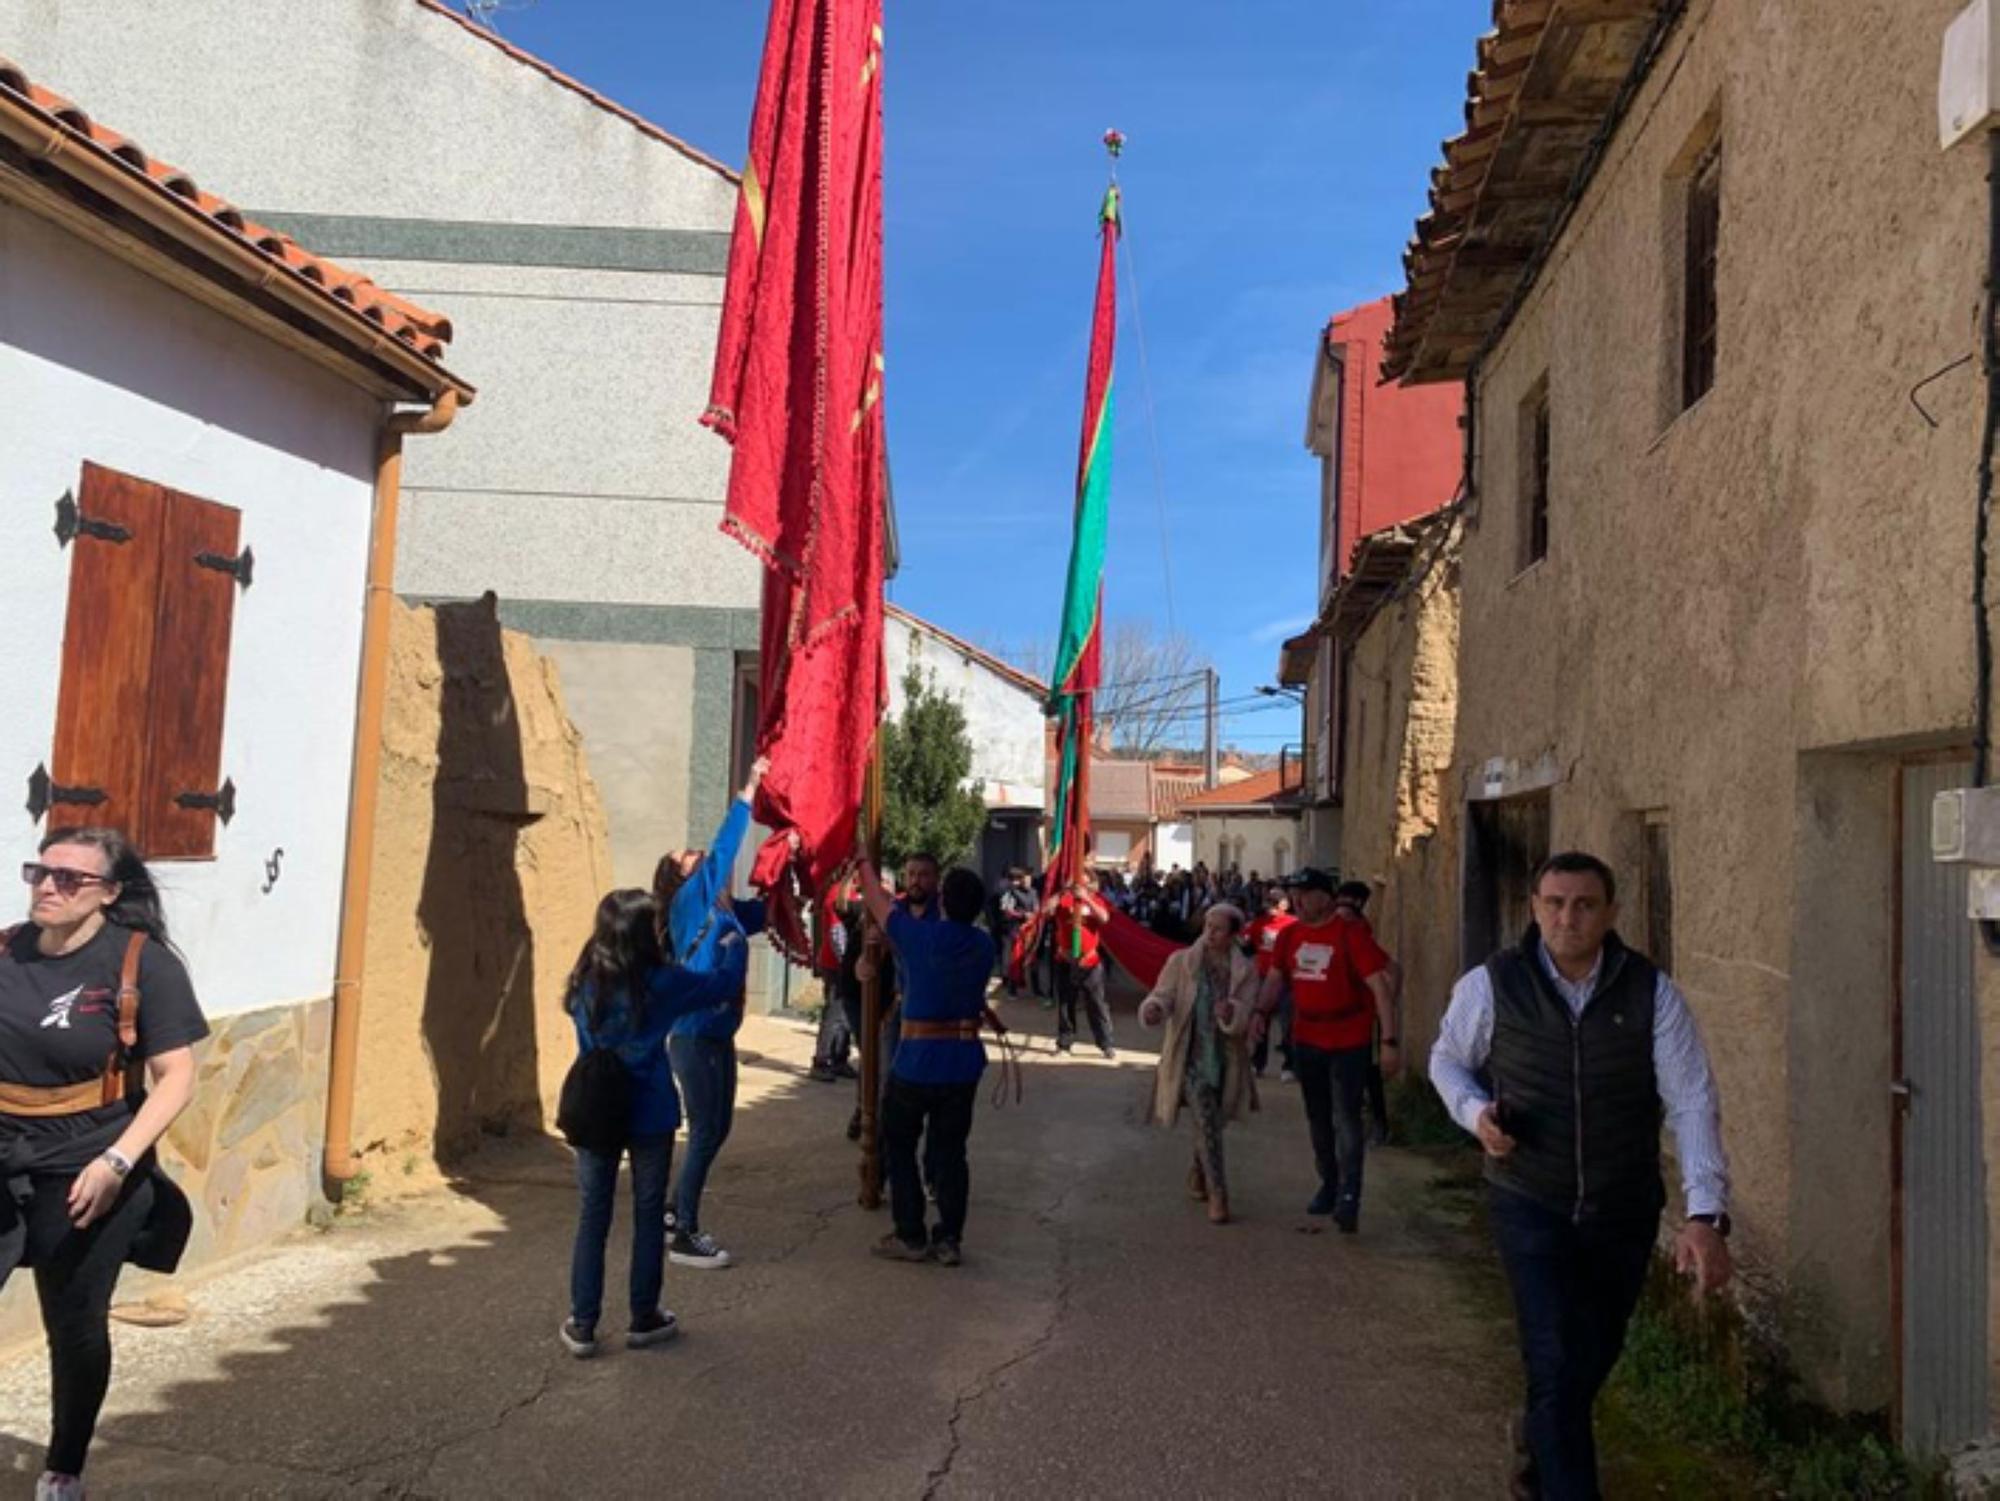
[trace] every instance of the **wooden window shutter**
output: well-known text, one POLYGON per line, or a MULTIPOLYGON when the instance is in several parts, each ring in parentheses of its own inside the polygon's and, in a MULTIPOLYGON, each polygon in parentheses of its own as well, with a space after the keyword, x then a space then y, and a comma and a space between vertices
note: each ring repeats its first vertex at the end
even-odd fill
POLYGON ((170 497, 164 488, 87 463, 83 470, 78 506, 84 523, 71 542, 72 558, 51 777, 54 787, 47 816, 49 828, 101 825, 118 827, 137 840, 143 828, 143 794, 160 568, 170 497))
POLYGON ((218 813, 226 819, 234 788, 224 789, 221 761, 231 637, 238 577, 227 567, 238 558, 239 511, 173 491, 161 555, 159 601, 153 644, 147 766, 142 791, 143 849, 151 859, 204 858, 214 855, 218 813))

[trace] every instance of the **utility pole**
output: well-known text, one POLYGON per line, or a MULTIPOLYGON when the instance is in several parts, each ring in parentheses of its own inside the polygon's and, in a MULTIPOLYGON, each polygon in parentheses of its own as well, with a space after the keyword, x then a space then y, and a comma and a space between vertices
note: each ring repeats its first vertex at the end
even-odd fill
POLYGON ((1213 789, 1219 784, 1218 708, 1218 674, 1212 666, 1204 669, 1206 699, 1204 773, 1204 788, 1213 789))

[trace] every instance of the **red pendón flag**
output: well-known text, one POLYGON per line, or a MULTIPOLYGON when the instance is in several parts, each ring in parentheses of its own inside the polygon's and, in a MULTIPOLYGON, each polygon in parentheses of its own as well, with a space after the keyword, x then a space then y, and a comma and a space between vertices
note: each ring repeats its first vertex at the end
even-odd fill
POLYGON ((803 923, 783 878, 797 837, 796 871, 808 893, 820 889, 853 851, 864 783, 884 705, 882 648, 887 479, 882 400, 882 0, 773 0, 733 238, 710 406, 702 420, 735 446, 723 528, 755 552, 764 565, 759 748, 771 761, 754 813, 777 832, 758 858, 755 881, 775 897, 773 930, 796 951, 805 952, 803 923))

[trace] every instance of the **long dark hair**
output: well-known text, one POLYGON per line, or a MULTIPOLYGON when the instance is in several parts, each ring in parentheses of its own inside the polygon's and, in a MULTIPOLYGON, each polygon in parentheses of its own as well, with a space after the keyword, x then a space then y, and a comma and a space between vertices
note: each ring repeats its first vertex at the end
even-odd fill
POLYGON ((591 938, 584 945, 565 985, 565 1009, 573 1014, 586 1005, 585 1021, 592 1029, 603 1025, 609 996, 622 989, 630 993, 635 1013, 644 1012, 646 976, 664 962, 653 898, 648 892, 633 887, 610 891, 600 901, 591 938))
POLYGON ((87 847, 99 851, 107 867, 106 878, 120 885, 118 900, 106 905, 103 911, 107 921, 130 930, 142 932, 163 945, 169 945, 167 925, 157 885, 139 853, 122 832, 105 826, 51 830, 42 840, 37 850, 42 854, 55 847, 67 845, 87 847))

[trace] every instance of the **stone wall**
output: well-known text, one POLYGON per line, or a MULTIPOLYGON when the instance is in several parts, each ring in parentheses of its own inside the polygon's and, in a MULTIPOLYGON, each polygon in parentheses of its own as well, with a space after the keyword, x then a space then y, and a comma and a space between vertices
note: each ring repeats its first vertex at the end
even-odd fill
POLYGON ((1401 1031, 1404 1059, 1414 1070, 1423 1068, 1460 963, 1455 928, 1458 823, 1455 805, 1442 791, 1452 758, 1457 709, 1458 578, 1456 535, 1435 538, 1416 560, 1422 580, 1375 615, 1354 643, 1348 665, 1350 735, 1343 772, 1342 875, 1369 882, 1377 891, 1368 911, 1380 940, 1404 968, 1401 1031))

